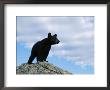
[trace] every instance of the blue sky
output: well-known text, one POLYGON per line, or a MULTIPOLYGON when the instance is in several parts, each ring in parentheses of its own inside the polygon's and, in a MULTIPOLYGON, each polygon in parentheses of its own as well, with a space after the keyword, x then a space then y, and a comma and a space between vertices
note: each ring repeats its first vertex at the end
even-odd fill
MULTIPOLYGON (((57 45, 53 45, 50 52, 48 57, 47 60, 51 63, 59 67, 69 71, 75 74, 93 74, 94 72, 94 17, 92 16, 82 16, 77 17, 73 16, 53 17, 36 17, 18 16, 16 17, 17 23, 17 65, 19 65, 27 62, 30 55, 33 44, 47 37, 48 32, 50 32, 53 34, 57 34, 58 38, 60 41, 61 42, 57 45)), ((34 64, 36 61, 37 60, 34 60, 34 64)))

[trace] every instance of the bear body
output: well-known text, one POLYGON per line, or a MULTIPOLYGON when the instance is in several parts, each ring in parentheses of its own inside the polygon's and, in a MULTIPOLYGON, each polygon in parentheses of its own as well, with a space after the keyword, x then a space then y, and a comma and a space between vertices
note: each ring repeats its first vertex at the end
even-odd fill
POLYGON ((48 37, 40 41, 39 41, 33 45, 31 52, 31 54, 28 61, 28 64, 31 64, 34 59, 37 58, 37 63, 39 61, 44 62, 42 61, 46 61, 48 55, 51 48, 51 45, 58 44, 60 42, 57 38, 57 34, 56 34, 52 36, 51 33, 48 33, 48 37))

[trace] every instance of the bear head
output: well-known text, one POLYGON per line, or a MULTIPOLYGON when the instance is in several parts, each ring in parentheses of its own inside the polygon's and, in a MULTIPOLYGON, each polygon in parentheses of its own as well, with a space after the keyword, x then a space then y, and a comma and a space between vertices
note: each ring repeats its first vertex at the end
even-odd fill
POLYGON ((57 37, 57 34, 56 34, 52 36, 51 33, 48 33, 48 39, 51 45, 58 44, 60 42, 57 37))

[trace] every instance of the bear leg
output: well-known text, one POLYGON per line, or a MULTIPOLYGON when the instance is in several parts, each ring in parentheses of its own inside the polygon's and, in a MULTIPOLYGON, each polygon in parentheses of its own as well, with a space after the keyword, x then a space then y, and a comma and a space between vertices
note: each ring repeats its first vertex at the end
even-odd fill
POLYGON ((38 61, 43 62, 43 57, 41 56, 37 56, 37 62, 40 62, 38 61))
POLYGON ((36 56, 32 55, 29 57, 28 64, 32 64, 32 60, 33 61, 35 57, 36 56))
POLYGON ((46 61, 48 54, 46 54, 45 56, 44 54, 43 61, 49 62, 47 61, 46 61))

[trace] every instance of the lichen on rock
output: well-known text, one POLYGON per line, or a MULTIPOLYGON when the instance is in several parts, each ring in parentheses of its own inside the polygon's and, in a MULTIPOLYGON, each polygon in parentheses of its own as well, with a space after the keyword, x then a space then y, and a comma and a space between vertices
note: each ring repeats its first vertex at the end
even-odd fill
POLYGON ((73 74, 71 73, 56 66, 54 66, 54 65, 47 62, 36 62, 38 63, 28 64, 27 63, 21 64, 21 65, 16 67, 16 74, 73 74))

